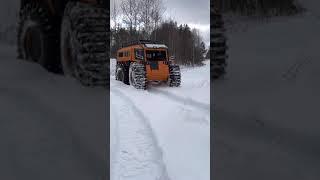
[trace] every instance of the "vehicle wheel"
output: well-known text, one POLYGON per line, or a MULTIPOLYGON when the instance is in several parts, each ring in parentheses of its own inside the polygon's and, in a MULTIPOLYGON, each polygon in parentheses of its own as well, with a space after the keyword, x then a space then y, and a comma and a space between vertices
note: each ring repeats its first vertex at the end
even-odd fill
POLYGON ((74 77, 80 81, 84 86, 104 86, 108 85, 109 75, 108 46, 109 45, 107 31, 108 24, 107 23, 107 13, 106 9, 85 3, 77 2, 69 2, 66 7, 63 18, 61 32, 61 62, 63 71, 65 75, 74 77))
POLYGON ((127 65, 120 63, 118 65, 117 63, 116 70, 116 80, 122 81, 125 84, 129 85, 129 67, 127 65))
POLYGON ((131 85, 137 89, 142 89, 146 90, 147 88, 147 84, 146 69, 145 65, 134 62, 130 64, 129 73, 129 80, 131 85))
POLYGON ((115 75, 115 79, 119 81, 122 81, 124 76, 121 66, 117 64, 116 66, 115 75))
POLYGON ((167 82, 170 87, 179 87, 181 84, 181 76, 180 67, 177 65, 169 65, 169 77, 167 82))
POLYGON ((58 32, 55 28, 55 25, 51 21, 49 17, 47 12, 41 6, 36 3, 30 3, 21 8, 20 13, 20 18, 18 26, 17 42, 18 52, 18 58, 36 62, 40 64, 48 70, 56 73, 61 72, 60 65, 58 59, 58 43, 57 38, 58 32))

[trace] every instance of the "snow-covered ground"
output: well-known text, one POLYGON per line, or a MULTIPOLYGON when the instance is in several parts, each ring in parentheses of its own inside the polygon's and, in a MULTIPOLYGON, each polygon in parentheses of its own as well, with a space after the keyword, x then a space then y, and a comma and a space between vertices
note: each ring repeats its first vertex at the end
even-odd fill
POLYGON ((205 66, 194 68, 182 68, 182 83, 181 87, 176 88, 163 85, 151 85, 147 91, 139 90, 115 80, 114 74, 115 60, 111 59, 111 78, 110 82, 111 94, 110 98, 111 104, 111 130, 110 134, 111 140, 111 172, 113 180, 154 180, 158 179, 165 180, 193 180, 197 179, 206 180, 210 180, 210 71, 209 61, 207 61, 205 66))
POLYGON ((72 79, 65 78, 64 76, 52 74, 48 72, 38 64, 15 59, 17 58, 16 48, 0 43, 0 140, 2 147, 0 150, 0 179, 14 180, 15 179, 45 179, 49 180, 58 179, 99 179, 105 176, 105 164, 107 115, 106 110, 108 101, 105 88, 88 88, 84 87, 79 83, 72 79))
POLYGON ((320 148, 319 144, 320 136, 319 108, 320 102, 320 87, 319 83, 320 71, 319 35, 320 29, 320 20, 319 1, 305 0, 304 4, 308 11, 304 14, 291 17, 283 17, 273 18, 264 23, 238 19, 237 30, 233 29, 228 33, 229 41, 229 65, 227 70, 228 74, 223 80, 215 81, 214 90, 215 110, 214 114, 215 130, 214 137, 215 141, 214 158, 215 171, 213 176, 219 179, 233 179, 237 176, 241 179, 282 179, 319 179, 320 159, 320 148))

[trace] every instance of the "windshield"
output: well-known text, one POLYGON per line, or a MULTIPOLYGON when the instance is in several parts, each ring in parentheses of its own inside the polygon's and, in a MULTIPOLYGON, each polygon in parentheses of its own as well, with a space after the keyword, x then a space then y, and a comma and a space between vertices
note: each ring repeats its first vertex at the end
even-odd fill
POLYGON ((146 53, 146 57, 148 61, 165 61, 167 59, 166 56, 166 51, 162 50, 147 50, 146 53))
POLYGON ((144 60, 144 50, 142 49, 135 49, 135 58, 140 60, 144 60))

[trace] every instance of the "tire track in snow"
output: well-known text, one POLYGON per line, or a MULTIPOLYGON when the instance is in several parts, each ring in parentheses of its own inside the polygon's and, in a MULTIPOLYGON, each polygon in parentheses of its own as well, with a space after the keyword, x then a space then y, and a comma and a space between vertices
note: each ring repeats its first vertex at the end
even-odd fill
MULTIPOLYGON (((119 157, 119 151, 120 147, 119 140, 120 135, 119 132, 119 117, 118 117, 114 107, 115 107, 114 103, 111 102, 110 111, 111 118, 110 119, 110 146, 113 148, 110 148, 110 162, 111 164, 115 163, 116 164, 119 157)), ((118 179, 116 177, 116 172, 118 171, 117 166, 110 166, 110 176, 112 180, 114 179, 118 179)))
POLYGON ((185 105, 191 106, 197 108, 210 112, 210 104, 207 104, 196 101, 190 98, 184 97, 179 96, 169 92, 161 90, 154 88, 152 88, 152 91, 147 91, 153 94, 158 94, 162 96, 167 98, 168 99, 173 100, 177 102, 182 103, 185 105))
POLYGON ((119 142, 118 157, 118 162, 114 162, 112 165, 117 174, 111 175, 117 179, 137 179, 142 180, 146 179, 151 180, 169 180, 165 165, 164 164, 162 158, 162 151, 158 144, 157 140, 149 124, 147 119, 144 115, 136 106, 129 97, 128 97, 118 89, 114 88, 110 92, 119 97, 120 101, 123 101, 120 106, 120 111, 115 112, 113 109, 111 113, 116 113, 114 116, 116 119, 119 129, 118 128, 119 136, 118 138, 119 142))

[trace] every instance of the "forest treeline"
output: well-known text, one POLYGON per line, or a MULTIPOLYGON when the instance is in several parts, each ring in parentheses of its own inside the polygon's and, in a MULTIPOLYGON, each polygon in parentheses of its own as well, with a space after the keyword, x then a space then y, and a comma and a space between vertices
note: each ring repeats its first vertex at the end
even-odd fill
POLYGON ((204 57, 207 51, 204 43, 200 35, 199 30, 190 28, 187 24, 178 25, 177 22, 171 19, 165 19, 164 16, 165 8, 162 0, 123 0, 118 4, 114 4, 112 8, 111 17, 113 24, 111 28, 111 57, 116 58, 116 52, 124 43, 132 41, 144 39, 151 40, 167 45, 169 49, 169 55, 175 57, 176 63, 186 65, 201 65, 205 58, 204 57))
POLYGON ((223 12, 235 12, 244 15, 252 15, 271 16, 290 15, 298 13, 302 11, 303 11, 303 9, 301 5, 296 1, 298 0, 214 0, 214 4, 215 3, 217 8, 221 10, 223 12))

